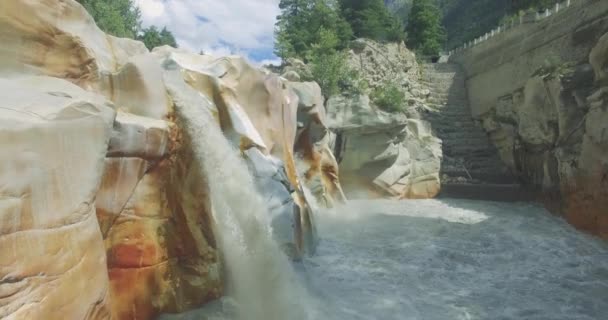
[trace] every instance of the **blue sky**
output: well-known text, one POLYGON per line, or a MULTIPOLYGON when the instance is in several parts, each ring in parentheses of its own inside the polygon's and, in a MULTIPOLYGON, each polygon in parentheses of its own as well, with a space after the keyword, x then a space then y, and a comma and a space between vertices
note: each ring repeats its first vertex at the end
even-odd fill
POLYGON ((196 52, 201 50, 214 55, 238 54, 246 56, 252 61, 258 63, 279 62, 273 54, 273 32, 276 17, 279 13, 278 4, 279 0, 134 0, 141 9, 144 28, 150 25, 165 26, 174 33, 180 47, 196 52))

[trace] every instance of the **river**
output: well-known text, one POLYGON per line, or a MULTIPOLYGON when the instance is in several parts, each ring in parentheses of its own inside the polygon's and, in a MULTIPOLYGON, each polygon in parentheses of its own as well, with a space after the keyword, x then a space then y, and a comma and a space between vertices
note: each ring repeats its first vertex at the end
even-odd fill
MULTIPOLYGON (((491 319, 603 320, 608 318, 608 244, 576 230, 559 218, 552 216, 539 205, 527 203, 503 203, 479 201, 442 199, 434 200, 384 201, 351 201, 347 205, 324 213, 317 217, 320 241, 316 255, 295 263, 298 285, 306 289, 308 297, 299 301, 309 312, 309 319, 337 320, 342 319, 418 319, 422 320, 491 319)), ((206 308, 164 319, 232 319, 229 310, 239 304, 227 298, 206 308)))

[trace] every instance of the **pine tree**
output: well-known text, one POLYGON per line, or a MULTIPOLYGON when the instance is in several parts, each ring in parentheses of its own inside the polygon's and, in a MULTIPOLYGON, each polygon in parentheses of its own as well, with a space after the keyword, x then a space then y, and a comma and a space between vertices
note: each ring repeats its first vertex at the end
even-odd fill
POLYGON ((165 27, 164 26, 160 33, 161 41, 161 45, 168 45, 173 47, 176 48, 178 47, 176 40, 173 34, 165 27))
POLYGON ((156 47, 164 45, 169 45, 175 47, 177 47, 176 41, 172 33, 165 27, 159 32, 157 26, 151 26, 148 28, 144 29, 142 35, 138 36, 138 40, 142 41, 150 51, 151 50, 156 47))
POLYGON ((306 58, 313 44, 321 42, 321 29, 333 30, 337 37, 336 49, 341 49, 346 48, 348 43, 352 36, 352 32, 348 23, 340 15, 336 3, 325 0, 281 0, 279 6, 282 14, 278 16, 275 33, 275 54, 284 59, 291 57, 306 58))
POLYGON ((340 0, 340 6, 342 10, 342 14, 350 24, 355 36, 360 37, 369 38, 375 40, 399 41, 404 39, 404 29, 400 20, 395 16, 391 14, 384 4, 383 0, 340 0))
POLYGON ((439 9, 435 4, 433 0, 414 0, 410 15, 407 29, 408 35, 408 45, 423 55, 430 56, 437 56, 441 51, 445 37, 445 33, 441 23, 441 13, 439 9))

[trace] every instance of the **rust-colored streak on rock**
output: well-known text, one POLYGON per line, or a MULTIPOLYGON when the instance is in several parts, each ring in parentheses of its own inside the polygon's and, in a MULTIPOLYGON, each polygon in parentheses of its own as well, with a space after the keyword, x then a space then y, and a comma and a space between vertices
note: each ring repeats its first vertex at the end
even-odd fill
POLYGON ((110 273, 112 308, 115 319, 149 318, 163 312, 180 312, 200 305, 221 295, 220 267, 213 234, 211 228, 210 207, 206 183, 195 162, 190 146, 191 140, 183 135, 178 124, 169 124, 168 156, 158 162, 149 163, 147 171, 135 189, 106 238, 106 244, 110 273))

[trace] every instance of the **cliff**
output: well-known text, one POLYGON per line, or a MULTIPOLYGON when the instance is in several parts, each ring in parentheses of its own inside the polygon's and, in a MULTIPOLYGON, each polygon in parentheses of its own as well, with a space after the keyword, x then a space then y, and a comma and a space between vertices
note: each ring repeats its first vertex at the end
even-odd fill
POLYGON ((259 191, 270 207, 269 216, 279 242, 297 256, 312 248, 314 202, 330 204, 344 199, 337 176, 338 166, 328 147, 329 134, 318 84, 293 82, 254 67, 242 58, 202 56, 164 46, 149 52, 142 43, 105 35, 75 0, 29 2, 10 0, 0 2, 0 90, 4 98, 0 103, 0 237, 0 319, 146 319, 162 312, 178 312, 196 307, 223 294, 224 269, 217 240, 208 180, 191 148, 200 139, 184 129, 186 120, 177 107, 187 102, 213 113, 218 127, 249 164, 259 191), (314 185, 318 199, 312 199, 305 191, 307 185, 314 185))
POLYGON ((433 198, 440 192, 439 170, 442 157, 441 142, 432 131, 428 122, 422 120, 420 113, 424 111, 431 92, 419 81, 420 69, 415 56, 403 43, 378 43, 369 40, 359 39, 353 43, 349 58, 350 67, 358 71, 364 81, 369 84, 369 90, 359 95, 342 94, 330 98, 327 103, 328 125, 336 134, 333 140, 334 152, 339 161, 341 169, 341 177, 346 187, 354 197, 380 196, 388 196, 400 198, 433 198), (404 97, 403 105, 391 106, 396 111, 388 112, 377 106, 370 96, 370 91, 386 86, 389 82, 400 88, 404 97))
POLYGON ((498 149, 504 162, 527 184, 539 192, 551 210, 560 214, 577 227, 608 239, 607 182, 607 112, 605 68, 608 55, 606 48, 608 25, 608 2, 590 0, 573 2, 571 6, 537 22, 524 23, 467 49, 455 53, 450 59, 462 65, 466 73, 466 81, 473 117, 480 121, 498 149))

